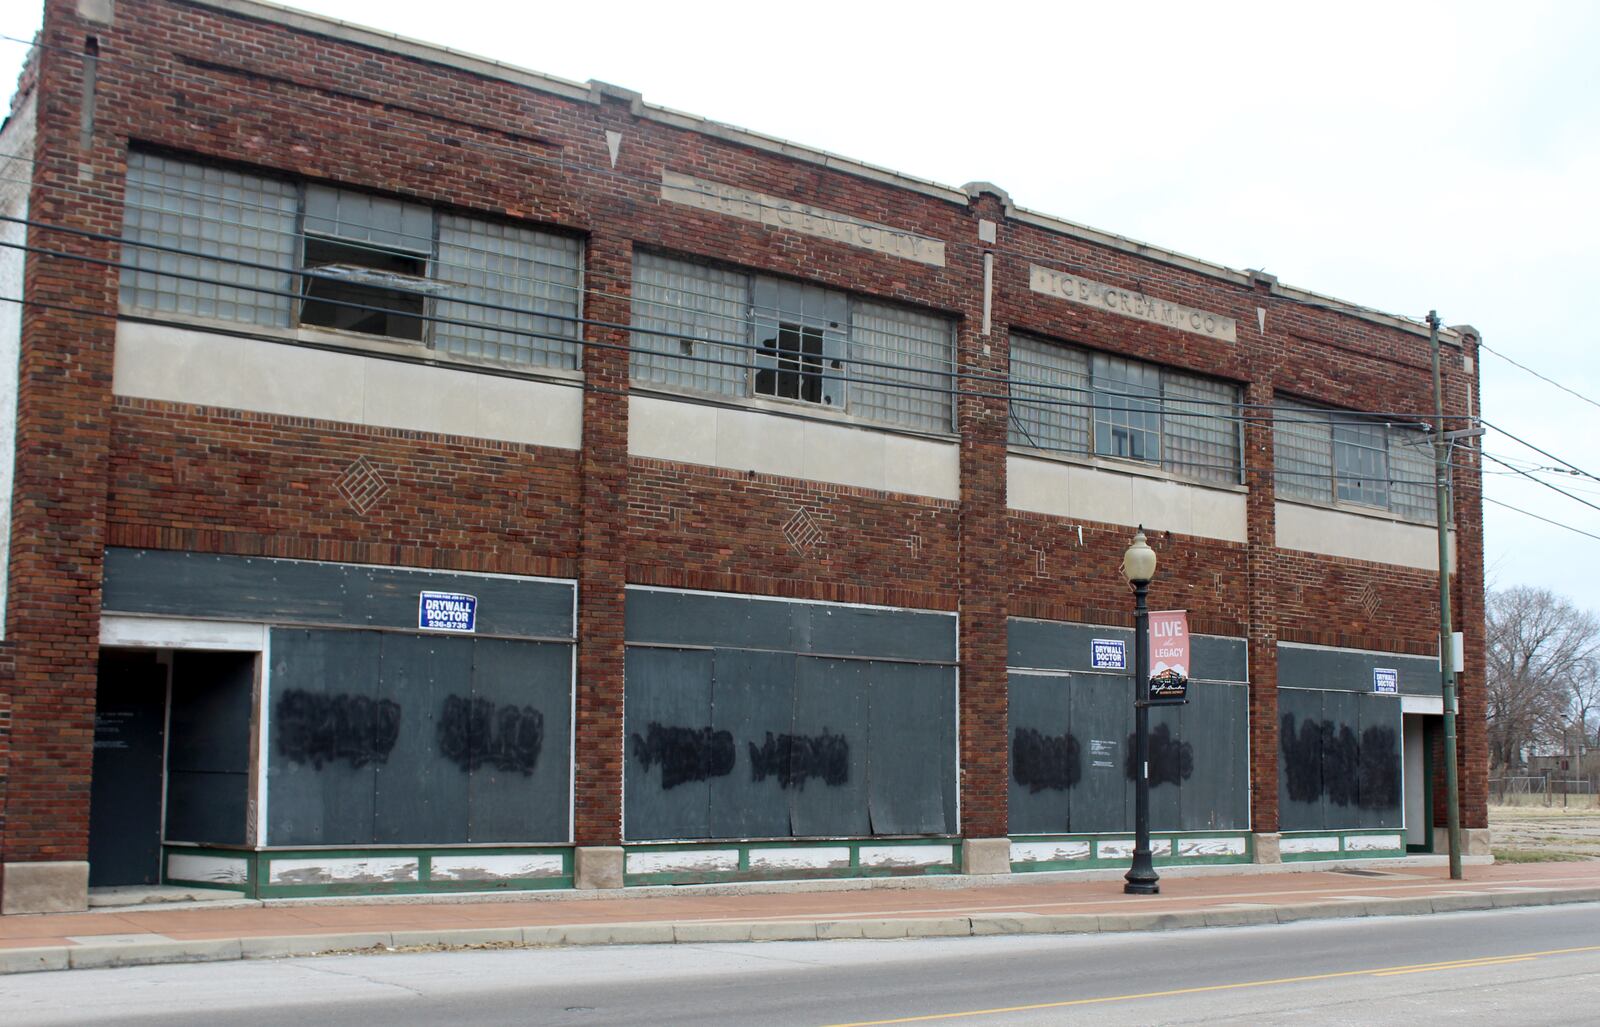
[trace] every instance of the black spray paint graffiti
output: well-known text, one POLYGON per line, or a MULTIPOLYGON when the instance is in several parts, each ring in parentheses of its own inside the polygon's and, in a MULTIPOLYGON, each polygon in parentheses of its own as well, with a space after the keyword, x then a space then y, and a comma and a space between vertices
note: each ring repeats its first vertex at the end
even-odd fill
POLYGON ((1046 735, 1032 728, 1016 728, 1013 735, 1012 752, 1012 774, 1017 784, 1028 788, 1032 794, 1047 789, 1060 791, 1070 789, 1080 781, 1082 772, 1079 743, 1072 734, 1046 735))
POLYGON ((1336 725, 1328 720, 1306 720, 1297 726, 1294 714, 1285 714, 1280 721, 1280 744, 1284 759, 1286 785, 1290 801, 1315 802, 1324 796, 1338 806, 1356 805, 1364 809, 1392 809, 1399 806, 1399 759, 1396 734, 1392 727, 1368 726, 1358 737, 1349 725, 1336 725))
POLYGON ((299 689, 288 689, 281 694, 274 710, 275 730, 279 754, 294 762, 307 763, 320 770, 324 764, 344 759, 357 769, 372 763, 385 764, 397 740, 402 712, 398 704, 390 700, 375 700, 365 696, 317 693, 299 689))
MULTIPOLYGON (((1156 787, 1163 784, 1178 784, 1191 777, 1194 769, 1193 749, 1189 743, 1173 738, 1169 725, 1161 724, 1150 731, 1150 787, 1156 787)), ((1128 780, 1137 780, 1138 774, 1136 743, 1136 735, 1129 734, 1128 738, 1125 771, 1128 780)))
POLYGON ((662 788, 669 790, 683 783, 731 774, 736 757, 731 732, 707 727, 693 728, 663 725, 651 721, 644 737, 634 732, 630 739, 630 749, 646 771, 659 762, 662 768, 662 788))
POLYGON ((485 698, 468 698, 452 695, 446 698, 436 730, 439 748, 443 755, 464 771, 473 772, 486 765, 508 772, 519 772, 526 776, 532 775, 542 749, 544 726, 542 713, 533 707, 511 705, 498 706, 485 698))
POLYGON ((759 782, 770 776, 775 776, 781 789, 803 788, 810 778, 819 778, 826 786, 835 787, 848 783, 850 767, 850 748, 848 740, 842 735, 830 733, 825 729, 820 735, 773 734, 767 731, 764 743, 758 747, 754 742, 748 742, 752 781, 759 782))

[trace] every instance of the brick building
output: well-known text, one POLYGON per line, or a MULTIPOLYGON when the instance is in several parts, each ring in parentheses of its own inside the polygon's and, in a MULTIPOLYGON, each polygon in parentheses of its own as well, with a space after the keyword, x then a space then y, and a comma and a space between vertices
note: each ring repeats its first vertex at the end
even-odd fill
MULTIPOLYGON (((1122 865, 1132 844, 1131 678, 1100 660, 1132 635, 1120 556, 1141 523, 1160 557, 1152 605, 1187 610, 1195 637, 1190 704, 1155 715, 1152 806, 1158 863, 1332 859, 1432 849, 1443 815, 1432 453, 1418 421, 1433 405, 1425 326, 1017 207, 994 185, 943 186, 671 111, 604 82, 572 83, 251 0, 47 0, 44 27, 0 140, 0 293, 0 341, 18 374, 3 395, 9 525, 0 670, 0 847, 5 911, 82 907, 88 888, 171 880, 272 895, 549 887, 848 874, 998 872, 1122 865)), ((1474 847, 1485 842, 1481 518, 1476 457, 1461 453, 1454 472, 1454 613, 1468 640, 1459 718, 1463 819, 1474 847)), ((1443 331, 1446 410, 1457 428, 1477 409, 1474 331, 1443 331)))

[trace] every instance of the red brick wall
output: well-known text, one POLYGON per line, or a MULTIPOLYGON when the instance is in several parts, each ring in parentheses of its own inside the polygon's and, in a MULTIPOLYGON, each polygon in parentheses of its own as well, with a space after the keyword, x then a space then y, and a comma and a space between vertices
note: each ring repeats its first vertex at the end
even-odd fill
MULTIPOLYGON (((961 493, 956 503, 628 457, 627 356, 626 331, 587 326, 582 454, 110 397, 116 270, 47 258, 30 264, 30 295, 106 316, 29 307, 25 328, 11 588, 16 661, 3 843, 5 859, 83 858, 101 546, 114 544, 576 577, 581 593, 575 836, 584 843, 619 839, 624 585, 630 582, 960 611, 963 833, 983 837, 1006 832, 1006 615, 1128 624, 1131 604, 1116 567, 1133 529, 1007 510, 1005 403, 989 395, 959 398, 961 493), (356 511, 337 485, 362 460, 387 487, 370 507, 356 511), (784 530, 802 510, 811 530, 784 530)), ((49 0, 40 73, 40 160, 32 210, 42 221, 117 232, 126 146, 139 143, 551 226, 586 238, 587 315, 599 323, 627 322, 632 253, 642 247, 692 254, 933 310, 954 320, 964 369, 1005 375, 1013 329, 1238 381, 1252 404, 1268 404, 1279 391, 1361 410, 1430 410, 1425 339, 1286 295, 1270 283, 1163 262, 1014 219, 993 192, 958 202, 636 117, 626 95, 569 99, 447 67, 163 0, 121 0, 111 30, 78 21, 73 2, 49 0), (735 184, 945 240, 946 266, 932 267, 659 200, 663 169, 735 184), (1031 261, 1236 318, 1240 339, 1230 344, 1031 293, 1031 261), (78 148, 78 51, 87 33, 100 37, 103 58, 92 148, 78 148), (995 252, 994 330, 981 335, 983 250, 995 252), (606 149, 607 128, 624 135, 615 170, 606 149), (978 242, 980 217, 1000 225, 996 244, 978 242)), ((1275 550, 1271 429, 1258 419, 1247 425, 1248 544, 1151 533, 1162 562, 1151 603, 1190 609, 1196 630, 1250 639, 1253 817, 1258 831, 1277 827, 1276 655, 1278 639, 1429 653, 1437 606, 1428 573, 1275 550)), ((1465 821, 1483 822, 1481 527, 1474 471, 1459 471, 1457 618, 1474 640, 1462 686, 1465 821)), ((32 242, 115 260, 112 245, 36 230, 32 242)), ((1450 408, 1461 409, 1474 376, 1446 349, 1450 408)), ((975 380, 970 392, 1004 390, 975 380)))

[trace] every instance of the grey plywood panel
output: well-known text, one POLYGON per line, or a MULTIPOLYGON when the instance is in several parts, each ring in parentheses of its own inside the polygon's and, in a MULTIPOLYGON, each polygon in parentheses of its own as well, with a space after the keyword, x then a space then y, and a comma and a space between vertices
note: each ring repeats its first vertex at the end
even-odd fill
POLYGON ((625 837, 631 841, 710 837, 710 780, 732 773, 736 759, 732 737, 712 728, 713 655, 711 651, 629 647, 626 654, 624 716, 625 744, 625 837))
POLYGON ((871 830, 868 803, 867 765, 869 712, 866 676, 860 661, 800 657, 796 670, 794 734, 807 740, 804 751, 809 753, 807 771, 813 771, 801 787, 790 791, 791 822, 795 836, 867 836, 871 830))
POLYGON ((1128 666, 1132 667, 1133 631, 1124 627, 1091 626, 1013 618, 1007 621, 1008 641, 1008 667, 1092 671, 1091 644, 1092 639, 1111 639, 1125 642, 1128 666))
POLYGON ((1008 737, 1010 741, 1008 793, 1009 830, 1013 835, 1063 833, 1070 829, 1071 792, 1083 777, 1085 753, 1070 724, 1071 676, 1064 674, 1037 675, 1013 673, 1008 676, 1008 737))
POLYGON ((249 786, 252 696, 257 656, 253 653, 179 651, 173 654, 167 747, 166 839, 223 844, 242 844, 245 839, 249 786))
POLYGON ((240 845, 245 843, 248 812, 249 776, 244 772, 215 772, 170 770, 166 777, 166 817, 164 839, 170 842, 178 841, 220 845, 240 845))
POLYGON ((572 651, 567 645, 480 638, 472 643, 472 718, 481 724, 470 735, 469 836, 470 842, 561 842, 568 838, 570 688, 572 651))
POLYGON ((465 765, 447 758, 444 751, 459 749, 452 734, 461 729, 459 723, 442 721, 448 697, 470 696, 472 676, 472 640, 463 638, 393 634, 382 636, 379 693, 401 709, 399 732, 393 752, 376 770, 374 841, 391 844, 460 842, 468 840, 468 777, 465 765))
POLYGON ((1329 829, 1349 829, 1362 826, 1357 791, 1359 759, 1359 730, 1358 695, 1350 692, 1328 691, 1323 693, 1323 725, 1322 780, 1325 803, 1325 827, 1329 829))
POLYGON ((1311 688, 1371 693, 1373 689, 1373 669, 1378 667, 1397 670, 1399 690, 1403 694, 1440 695, 1439 664, 1436 658, 1396 654, 1382 654, 1357 651, 1306 647, 1280 644, 1278 648, 1278 682, 1283 687, 1311 688))
POLYGON ((625 635, 631 643, 733 647, 795 652, 793 640, 794 603, 700 593, 628 589, 625 601, 625 635))
POLYGON ((1360 754, 1356 788, 1362 826, 1373 828, 1397 828, 1402 826, 1402 717, 1398 698, 1391 695, 1370 694, 1358 696, 1358 721, 1360 733, 1360 754))
POLYGON ((181 651, 173 652, 167 764, 170 770, 249 773, 250 747, 253 687, 257 654, 247 653, 181 651))
POLYGON ((870 662, 860 665, 867 682, 869 717, 867 765, 869 815, 873 835, 933 834, 954 833, 955 823, 946 819, 946 798, 953 786, 955 697, 954 669, 900 663, 870 662))
POLYGON ((1182 708, 1183 735, 1191 747, 1193 772, 1184 782, 1181 797, 1180 825, 1185 831, 1244 830, 1248 821, 1248 785, 1246 752, 1247 690, 1243 685, 1192 683, 1189 692, 1190 702, 1182 708))
POLYGON ((1246 682, 1248 678, 1247 643, 1245 639, 1196 634, 1191 637, 1192 657, 1192 677, 1200 680, 1246 682))
POLYGON ((1326 825, 1322 776, 1322 697, 1325 693, 1315 690, 1280 688, 1277 693, 1279 720, 1279 763, 1278 767, 1280 827, 1284 831, 1303 831, 1322 830, 1326 825))
POLYGON ((957 620, 952 615, 906 610, 892 610, 824 604, 795 604, 797 652, 812 654, 860 656, 952 663, 956 658, 957 620))
MULTIPOLYGON (((1120 640, 1125 643, 1128 665, 1132 665, 1134 632, 1126 627, 1098 626, 1009 618, 1008 623, 1008 666, 1015 668, 1056 669, 1074 671, 1092 671, 1091 644, 1094 639, 1120 640)), ((1192 639, 1195 677, 1202 680, 1248 681, 1247 648, 1245 639, 1196 635, 1192 639)))
POLYGON ((574 638, 573 585, 569 583, 319 562, 240 557, 171 551, 107 549, 102 607, 109 612, 229 619, 276 624, 304 624, 417 630, 419 597, 422 590, 459 592, 477 596, 477 634, 521 637, 574 638))
MULTIPOLYGON (((1169 831, 1181 829, 1181 797, 1194 775, 1196 764, 1194 746, 1183 732, 1183 706, 1163 706, 1150 709, 1150 821, 1152 830, 1169 831)), ((1135 789, 1137 768, 1130 762, 1129 786, 1135 789)), ((1136 736, 1131 728, 1127 742, 1128 750, 1134 751, 1136 736)))
POLYGON ((375 774, 377 765, 388 760, 397 738, 402 713, 377 693, 380 654, 378 633, 369 632, 280 629, 273 631, 269 708, 268 783, 269 843, 280 845, 363 844, 373 842, 375 774))
POLYGON ((728 731, 734 744, 735 762, 730 774, 712 779, 710 786, 710 835, 719 838, 773 838, 790 836, 789 793, 807 783, 790 776, 793 745, 795 657, 790 654, 718 649, 714 655, 711 722, 714 731, 728 731))
POLYGON ((882 609, 686 592, 629 589, 626 601, 626 637, 632 643, 772 650, 805 654, 838 655, 950 662, 955 661, 956 619, 950 615, 911 610, 882 609))
POLYGON ((1127 776, 1128 738, 1133 729, 1132 686, 1127 678, 1092 674, 1072 675, 1070 721, 1073 735, 1077 738, 1083 762, 1083 776, 1071 793, 1070 830, 1076 833, 1120 832, 1133 829, 1132 790, 1127 776))

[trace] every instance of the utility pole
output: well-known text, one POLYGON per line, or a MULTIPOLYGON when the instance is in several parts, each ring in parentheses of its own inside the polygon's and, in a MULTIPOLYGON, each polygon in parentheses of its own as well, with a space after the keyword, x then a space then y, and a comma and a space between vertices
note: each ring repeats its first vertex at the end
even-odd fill
POLYGON ((1450 522, 1451 490, 1449 455, 1451 440, 1446 437, 1444 416, 1439 331, 1440 322, 1435 310, 1428 314, 1435 414, 1434 434, 1440 609, 1440 661, 1443 720, 1450 878, 1454 880, 1463 880, 1460 840, 1457 758, 1455 673, 1451 618, 1448 526, 1450 522))

